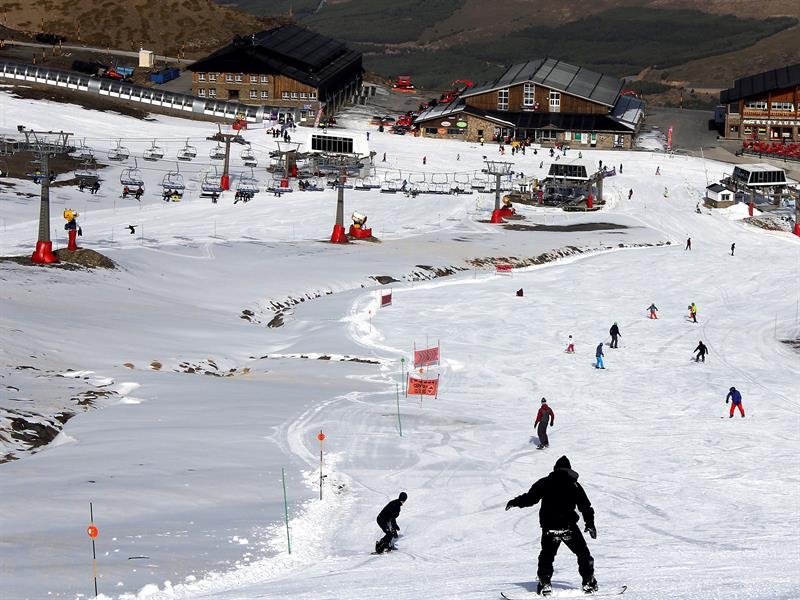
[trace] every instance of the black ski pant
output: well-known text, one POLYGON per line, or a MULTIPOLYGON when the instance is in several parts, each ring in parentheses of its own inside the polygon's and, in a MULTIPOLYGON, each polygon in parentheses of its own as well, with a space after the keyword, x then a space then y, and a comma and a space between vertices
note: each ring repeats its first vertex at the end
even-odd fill
POLYGON ((549 446, 549 440, 547 434, 548 421, 544 420, 539 422, 537 429, 537 433, 539 440, 540 445, 545 446, 549 446))
POLYGON ((618 336, 612 334, 611 338, 611 343, 610 347, 613 348, 618 348, 618 336))
POLYGON ((540 582, 550 583, 553 573, 553 563, 559 547, 562 542, 576 555, 579 573, 584 581, 592 580, 594 573, 594 562, 584 538, 578 526, 574 524, 568 528, 555 530, 542 529, 541 548, 538 560, 538 569, 537 574, 540 582))
POLYGON ((381 539, 379 542, 379 547, 384 551, 388 548, 393 545, 393 540, 397 535, 394 529, 391 521, 385 521, 377 520, 378 525, 385 535, 381 539))

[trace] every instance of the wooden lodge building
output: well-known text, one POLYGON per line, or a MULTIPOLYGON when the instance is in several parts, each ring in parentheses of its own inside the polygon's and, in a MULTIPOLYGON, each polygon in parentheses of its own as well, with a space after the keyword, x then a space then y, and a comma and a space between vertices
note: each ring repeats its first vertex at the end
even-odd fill
POLYGON ((333 115, 361 88, 363 72, 361 53, 351 50, 344 43, 291 24, 287 24, 246 37, 238 36, 228 45, 189 66, 192 76, 192 93, 196 96, 263 106, 270 109, 267 113, 279 121, 291 120, 297 123, 314 122, 321 108, 324 115, 333 115))
POLYGON ((735 80, 733 87, 720 93, 720 101, 724 108, 724 127, 723 134, 726 139, 758 140, 770 142, 799 142, 800 136, 800 63, 735 80))
POLYGON ((572 147, 631 148, 644 118, 644 103, 635 97, 621 94, 624 81, 550 58, 512 65, 496 80, 468 90, 449 104, 439 104, 424 111, 413 121, 422 136, 471 140, 526 140, 546 145, 565 144, 572 147))

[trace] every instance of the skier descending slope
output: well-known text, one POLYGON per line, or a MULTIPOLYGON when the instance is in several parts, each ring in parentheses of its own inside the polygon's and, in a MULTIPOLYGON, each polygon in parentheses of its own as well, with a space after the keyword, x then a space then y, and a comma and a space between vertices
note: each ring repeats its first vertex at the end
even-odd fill
POLYGON ((537 433, 539 440, 538 449, 541 449, 549 447, 549 440, 547 434, 548 421, 551 428, 554 423, 554 413, 547 403, 546 399, 543 397, 541 400, 541 406, 537 413, 534 425, 537 429, 537 433))
POLYGON ((541 547, 538 562, 538 580, 537 593, 547 597, 552 594, 551 580, 553 573, 553 562, 562 541, 577 556, 579 572, 582 578, 582 588, 585 593, 592 593, 598 589, 597 582, 594 576, 594 562, 583 536, 577 524, 579 519, 575 511, 576 506, 583 516, 586 531, 595 540, 594 511, 583 488, 578 482, 578 473, 571 469, 571 464, 565 455, 557 460, 551 473, 535 482, 529 491, 508 501, 505 510, 515 507, 523 508, 532 506, 542 500, 539 519, 542 530, 541 547))

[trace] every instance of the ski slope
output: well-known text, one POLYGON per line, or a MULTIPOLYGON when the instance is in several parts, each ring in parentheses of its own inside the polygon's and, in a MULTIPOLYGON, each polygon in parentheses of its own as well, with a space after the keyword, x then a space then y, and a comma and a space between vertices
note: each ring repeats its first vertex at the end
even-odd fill
MULTIPOLYGON (((72 271, 0 263, 1 413, 71 406, 70 396, 103 391, 46 448, 0 466, 0 598, 93 598, 92 546, 86 532, 91 501, 99 536, 96 541, 98 597, 118 600, 443 598, 480 599, 535 589, 539 533, 537 508, 504 512, 505 503, 551 471, 555 459, 567 454, 595 509, 598 538, 589 542, 600 588, 628 585, 625 599, 781 599, 798 598, 800 498, 798 353, 786 342, 800 335, 800 237, 749 227, 744 207, 694 213, 706 183, 730 171, 730 165, 659 152, 657 140, 647 139, 651 151, 581 151, 587 163, 624 164, 624 172, 605 181, 606 208, 588 215, 517 205, 526 225, 615 224, 587 231, 518 231, 487 223, 494 195, 409 197, 347 190, 344 213, 364 212, 381 243, 327 244, 335 217, 335 190, 267 196, 236 206, 229 192, 215 205, 198 196, 203 160, 179 165, 190 184, 182 203, 162 203, 157 185, 175 161, 143 165, 147 191, 142 203, 119 197, 119 164, 104 169, 97 197, 69 188, 52 189, 51 225, 56 245, 65 245, 60 213, 66 206, 79 210, 83 244, 114 259, 118 270, 72 271), (404 397, 401 391, 413 347, 442 346, 439 397, 404 397), (410 495, 400 515, 399 551, 385 556, 369 555, 379 534, 374 515, 402 490, 410 495), (529 258, 571 246, 581 252, 504 276, 466 262, 475 258, 529 258), (533 419, 544 396, 556 414, 549 449, 537 451, 533 419), (622 330, 620 349, 605 349, 606 371, 594 369, 594 350, 615 320, 622 330), (729 419, 724 399, 730 385, 741 390, 747 417, 729 419), (690 360, 699 339, 710 348, 705 364, 690 360), (267 328, 276 304, 286 306, 282 327, 267 328), (324 431, 323 498, 319 500, 320 430, 324 431), (424 266, 464 269, 435 279, 424 266), (379 293, 392 290, 393 306, 379 309, 379 293), (284 520, 284 474, 288 506, 290 554, 284 520), (699 323, 688 322, 686 307, 695 301, 699 323), (565 354, 567 335, 575 337, 576 354, 565 354), (659 320, 646 318, 651 301, 659 307, 659 320), (375 276, 391 276, 397 281, 380 287, 375 276)), ((113 147, 119 138, 136 154, 156 140, 173 154, 190 138, 208 156, 210 125, 159 116, 150 122, 0 94, 0 132, 13 133, 20 122, 34 129, 68 129, 94 147, 113 147)), ((543 174, 550 164, 546 154, 498 157, 495 147, 377 133, 356 110, 340 121, 346 130, 366 134, 382 168, 426 173, 481 170, 484 156, 510 161, 527 175, 543 174)), ((28 254, 34 249, 39 203, 32 182, 2 188, 1 256, 28 254)), ((581 584, 574 557, 563 547, 555 562, 554 595, 581 584)), ((274 140, 256 128, 244 133, 260 156, 259 179, 274 140)), ((234 160, 233 177, 250 172, 234 160)))

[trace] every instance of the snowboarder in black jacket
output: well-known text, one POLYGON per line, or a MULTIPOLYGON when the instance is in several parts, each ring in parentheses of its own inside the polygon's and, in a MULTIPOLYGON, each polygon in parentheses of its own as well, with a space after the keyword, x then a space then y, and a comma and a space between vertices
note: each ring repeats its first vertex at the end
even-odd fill
POLYGON ((617 322, 614 322, 610 329, 611 341, 610 348, 618 348, 618 337, 622 337, 621 336, 617 322))
POLYGON ((401 492, 397 499, 390 501, 380 512, 377 517, 377 523, 385 535, 382 539, 376 542, 375 546, 375 550, 378 554, 395 549, 393 540, 398 537, 399 527, 396 520, 400 513, 401 507, 407 499, 407 492, 401 492))
POLYGON ((700 361, 705 362, 705 356, 708 352, 707 346, 701 341, 699 341, 698 345, 693 352, 698 354, 695 358, 695 363, 700 361))
POLYGON ((597 583, 594 574, 594 562, 578 524, 579 517, 575 511, 576 506, 583 516, 586 530, 594 540, 596 536, 593 509, 584 490, 577 480, 580 475, 571 469, 571 464, 565 455, 557 460, 551 473, 535 482, 529 491, 510 500, 504 509, 530 507, 542 500, 539 519, 542 530, 541 549, 538 560, 538 580, 537 593, 546 596, 552 594, 551 581, 554 559, 562 540, 577 557, 579 572, 582 578, 583 591, 589 593, 597 590, 597 583))

